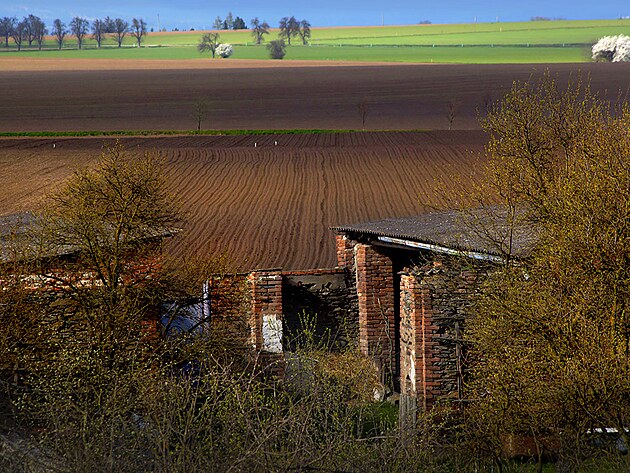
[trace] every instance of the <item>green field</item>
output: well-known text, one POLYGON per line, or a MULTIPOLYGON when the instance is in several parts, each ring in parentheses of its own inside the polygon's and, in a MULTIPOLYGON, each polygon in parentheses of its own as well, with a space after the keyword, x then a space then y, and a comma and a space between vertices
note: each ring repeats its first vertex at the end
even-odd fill
MULTIPOLYGON (((580 47, 489 47, 480 46, 460 47, 398 47, 376 46, 372 47, 352 46, 293 46, 288 48, 285 60, 363 61, 368 62, 447 63, 477 63, 481 64, 522 63, 547 63, 580 62, 588 61, 590 57, 588 50, 580 47)), ((0 54, 0 71, 3 57, 15 56, 49 58, 53 57, 64 58, 111 59, 151 59, 155 60, 196 59, 202 61, 213 60, 207 55, 202 57, 194 47, 170 46, 171 47, 115 48, 51 51, 28 51, 0 54)), ((265 46, 240 46, 236 45, 232 58, 241 59, 268 59, 268 53, 265 46)), ((224 61, 231 59, 214 59, 224 61)))
MULTIPOLYGON (((458 63, 528 63, 551 62, 584 62, 590 60, 590 47, 601 36, 620 34, 630 35, 630 20, 596 20, 590 21, 538 21, 507 23, 494 23, 332 28, 313 28, 310 45, 306 46, 295 44, 288 48, 285 60, 331 60, 458 63)), ((0 47, 0 58, 14 53, 33 57, 110 58, 131 59, 201 59, 195 48, 202 32, 179 32, 175 33, 151 33, 144 39, 142 48, 134 48, 134 38, 126 36, 123 48, 116 48, 113 38, 108 38, 98 50, 92 38, 85 41, 83 51, 76 50, 76 40, 69 38, 62 51, 57 51, 52 39, 47 40, 42 51, 26 47, 19 54, 11 43, 9 48, 0 47)), ((253 45, 249 30, 220 32, 222 40, 235 46, 234 58, 249 59, 268 59, 265 47, 253 45)), ((266 37, 267 42, 277 37, 278 31, 273 29, 271 34, 266 37)))

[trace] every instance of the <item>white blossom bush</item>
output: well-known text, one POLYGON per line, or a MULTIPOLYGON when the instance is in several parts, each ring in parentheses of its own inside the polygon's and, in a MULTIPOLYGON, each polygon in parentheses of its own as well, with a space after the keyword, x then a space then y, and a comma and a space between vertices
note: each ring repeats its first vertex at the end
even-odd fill
POLYGON ((630 62, 630 37, 623 35, 619 35, 615 36, 606 36, 601 38, 592 48, 592 57, 594 61, 623 62, 630 62))
POLYGON ((233 46, 230 44, 219 44, 216 49, 215 51, 216 55, 217 55, 223 58, 227 58, 231 56, 233 53, 233 46))

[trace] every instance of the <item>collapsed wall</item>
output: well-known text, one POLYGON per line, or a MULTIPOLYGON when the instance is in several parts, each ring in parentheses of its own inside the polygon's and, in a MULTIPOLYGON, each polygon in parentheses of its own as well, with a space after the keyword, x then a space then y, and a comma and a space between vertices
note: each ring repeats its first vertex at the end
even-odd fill
POLYGON ((430 409, 438 402, 461 402, 465 395, 463 388, 466 371, 463 333, 481 283, 497 262, 472 258, 464 254, 446 254, 430 250, 400 248, 352 235, 337 235, 338 268, 301 271, 261 270, 251 272, 246 277, 251 296, 248 323, 250 344, 269 360, 280 362, 287 352, 294 350, 309 337, 308 342, 334 350, 354 347, 373 360, 380 373, 382 384, 391 392, 399 392, 402 414, 430 409))
POLYGON ((250 332, 250 342, 256 349, 269 353, 279 353, 295 349, 305 331, 312 335, 310 342, 334 350, 354 346, 357 342, 358 325, 356 293, 354 282, 343 269, 335 268, 302 271, 260 270, 251 272, 247 278, 250 285, 251 299, 251 310, 249 322, 250 332))

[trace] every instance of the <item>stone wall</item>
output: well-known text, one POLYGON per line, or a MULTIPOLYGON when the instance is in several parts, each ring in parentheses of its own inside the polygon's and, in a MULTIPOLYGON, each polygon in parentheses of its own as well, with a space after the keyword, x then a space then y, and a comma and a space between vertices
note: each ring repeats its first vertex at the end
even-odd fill
POLYGON ((418 397, 418 407, 429 408, 440 400, 460 400, 463 396, 462 386, 465 374, 463 332, 481 282, 493 268, 492 264, 467 258, 432 254, 431 261, 420 267, 408 269, 401 279, 401 394, 418 397))
POLYGON ((282 293, 285 334, 285 347, 292 349, 301 342, 315 342, 334 350, 358 345, 358 303, 354 281, 348 271, 340 268, 334 269, 283 272, 283 288, 282 293), (314 335, 313 340, 304 340, 304 329, 308 329, 308 334, 314 335))
POLYGON ((251 294, 249 314, 250 345, 259 351, 269 353, 280 353, 294 348, 307 329, 313 336, 310 342, 321 343, 333 349, 339 349, 358 344, 358 304, 354 282, 346 270, 338 268, 301 271, 261 270, 254 271, 247 276, 251 294))

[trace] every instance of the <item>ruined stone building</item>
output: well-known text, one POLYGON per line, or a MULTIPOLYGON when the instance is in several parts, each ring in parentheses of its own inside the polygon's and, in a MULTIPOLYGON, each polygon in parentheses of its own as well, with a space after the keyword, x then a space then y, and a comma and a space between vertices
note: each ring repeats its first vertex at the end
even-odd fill
MULTIPOLYGON (((482 232, 462 231, 461 215, 453 212, 438 212, 415 217, 389 219, 380 221, 335 227, 338 263, 336 268, 284 273, 280 270, 254 271, 248 276, 252 289, 252 342, 263 350, 279 351, 283 349, 283 333, 270 327, 292 330, 299 310, 315 312, 324 319, 317 322, 338 334, 344 327, 342 344, 355 342, 362 353, 371 357, 379 369, 383 383, 392 390, 401 394, 401 401, 421 409, 430 409, 437 401, 456 402, 462 399, 462 386, 465 367, 463 331, 479 286, 487 275, 504 263, 508 243, 511 255, 518 258, 526 256, 534 243, 531 233, 522 228, 510 233, 510 241, 488 240, 482 232)), ((284 349, 290 349, 285 342, 284 349)))
MULTIPOLYGON (((401 401, 413 409, 429 409, 437 402, 460 402, 463 397, 462 387, 466 369, 463 333, 480 285, 486 276, 504 263, 507 251, 516 258, 526 257, 534 244, 532 234, 521 227, 509 233, 512 237, 508 242, 496 237, 501 231, 495 232, 494 239, 480 231, 463 230, 461 215, 454 212, 437 212, 414 217, 396 218, 331 228, 336 233, 337 265, 333 268, 286 271, 279 269, 257 270, 237 277, 249 292, 247 330, 248 343, 262 354, 279 360, 294 348, 294 342, 306 321, 327 346, 337 349, 354 346, 373 360, 380 373, 382 383, 392 393, 400 393, 401 401)), ((199 309, 203 321, 211 311, 203 299, 186 313, 199 309)), ((9 241, 11 232, 1 227, 0 239, 9 241)), ((1 222, 15 228, 14 221, 1 222)), ((168 235, 156 235, 158 241, 168 235)), ((10 259, 11 255, 3 254, 3 259, 10 259)))

